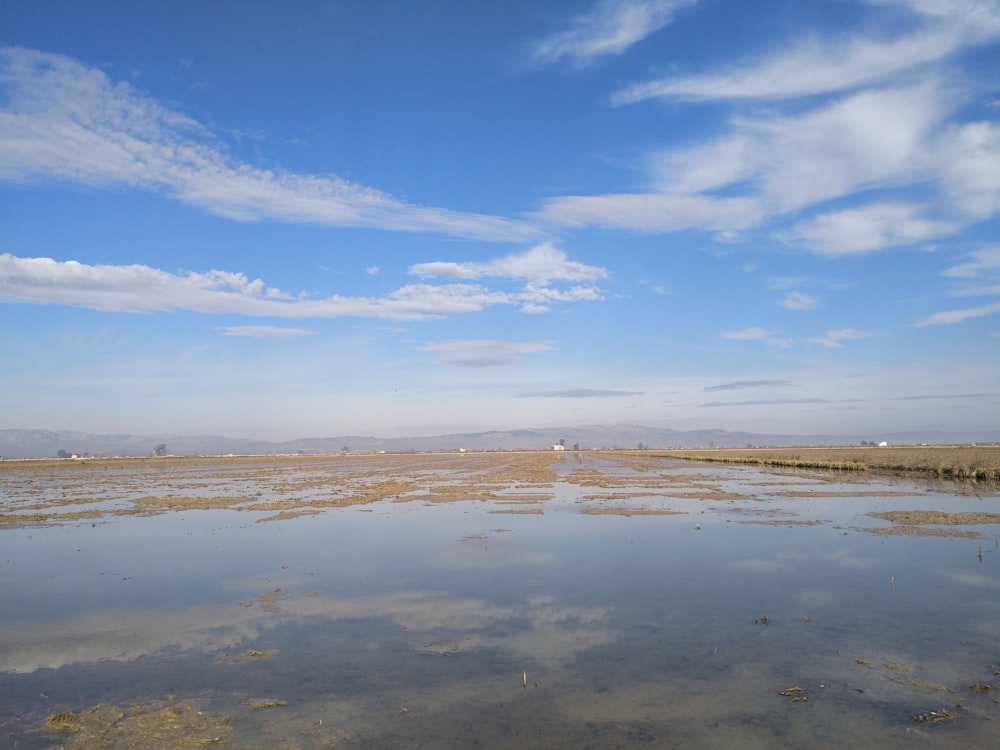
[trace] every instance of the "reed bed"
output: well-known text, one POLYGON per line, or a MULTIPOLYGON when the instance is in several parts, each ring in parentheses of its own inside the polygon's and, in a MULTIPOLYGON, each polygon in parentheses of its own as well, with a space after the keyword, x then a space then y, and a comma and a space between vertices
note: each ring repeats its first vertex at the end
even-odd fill
POLYGON ((900 446, 896 447, 832 447, 719 449, 687 449, 643 452, 646 456, 721 463, 757 465, 801 469, 814 469, 857 472, 919 473, 954 480, 1000 482, 1000 446, 900 446))

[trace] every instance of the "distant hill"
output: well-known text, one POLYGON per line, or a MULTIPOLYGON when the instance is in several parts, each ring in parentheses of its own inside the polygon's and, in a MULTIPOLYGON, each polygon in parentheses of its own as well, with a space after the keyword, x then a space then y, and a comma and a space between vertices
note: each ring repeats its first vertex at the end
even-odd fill
POLYGON ((351 435, 272 442, 222 436, 190 436, 151 433, 147 435, 117 434, 97 434, 82 432, 34 430, 0 430, 0 456, 7 458, 36 458, 63 455, 96 456, 150 456, 158 446, 165 445, 167 453, 177 455, 324 453, 384 451, 391 452, 419 451, 544 449, 564 441, 566 448, 673 448, 820 445, 855 445, 863 441, 887 441, 891 444, 943 444, 988 443, 1000 441, 1000 433, 914 432, 889 434, 825 435, 798 435, 731 432, 719 429, 685 431, 626 424, 571 426, 395 438, 351 435))

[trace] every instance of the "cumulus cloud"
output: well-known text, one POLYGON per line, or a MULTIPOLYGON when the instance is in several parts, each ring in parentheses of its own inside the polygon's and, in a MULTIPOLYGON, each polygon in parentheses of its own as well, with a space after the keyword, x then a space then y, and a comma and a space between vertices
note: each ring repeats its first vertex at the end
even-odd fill
POLYGON ((516 289, 501 291, 470 283, 408 284, 380 297, 334 295, 320 299, 303 293, 294 296, 241 273, 222 271, 172 273, 142 265, 90 265, 72 261, 59 262, 48 258, 23 258, 5 254, 0 255, 0 301, 21 303, 66 305, 108 312, 157 312, 183 310, 211 314, 234 314, 252 317, 305 318, 368 317, 395 320, 412 320, 475 312, 498 305, 514 306, 531 313, 544 312, 559 303, 600 300, 600 291, 592 285, 577 285, 566 288, 550 287, 537 278, 516 289))
POLYGON ((434 353, 440 361, 464 367, 479 368, 508 365, 520 362, 525 354, 539 353, 552 350, 552 344, 544 342, 516 342, 488 339, 460 340, 433 342, 417 347, 422 351, 434 353))
POLYGON ((601 0, 584 13, 573 18, 566 28, 541 39, 533 44, 529 53, 529 64, 536 66, 550 65, 565 59, 577 66, 584 66, 601 57, 622 52, 668 24, 679 10, 695 4, 698 0, 601 0))
POLYGON ((381 191, 331 175, 314 175, 254 167, 231 156, 206 127, 150 98, 123 82, 115 83, 101 71, 64 56, 15 47, 0 48, 0 88, 7 102, 0 114, 0 181, 23 183, 55 180, 106 188, 123 186, 162 194, 214 214, 240 221, 265 220, 444 234, 486 240, 520 240, 537 235, 529 225, 502 218, 410 204, 381 191))

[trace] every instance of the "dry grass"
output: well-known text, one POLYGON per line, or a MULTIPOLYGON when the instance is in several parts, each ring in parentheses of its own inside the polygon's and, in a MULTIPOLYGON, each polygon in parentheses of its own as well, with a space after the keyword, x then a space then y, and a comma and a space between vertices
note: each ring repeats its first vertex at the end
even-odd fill
POLYGON ((843 471, 920 473, 949 479, 1000 482, 1000 446, 902 446, 897 447, 770 448, 764 449, 692 449, 648 452, 646 455, 687 460, 771 466, 804 469, 819 469, 843 471))

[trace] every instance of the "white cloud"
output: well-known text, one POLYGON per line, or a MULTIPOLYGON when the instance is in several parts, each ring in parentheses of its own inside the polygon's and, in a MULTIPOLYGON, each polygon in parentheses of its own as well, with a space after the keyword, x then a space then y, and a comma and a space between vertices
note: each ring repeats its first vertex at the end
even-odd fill
POLYGON ((1000 212, 1000 126, 993 122, 947 123, 980 82, 961 77, 960 68, 947 62, 953 54, 1000 38, 1000 6, 991 1, 877 0, 875 4, 897 5, 904 14, 891 37, 847 33, 837 38, 813 37, 759 60, 726 70, 690 76, 675 76, 624 90, 615 97, 619 104, 659 95, 687 99, 749 99, 767 104, 732 117, 728 133, 712 140, 651 155, 647 163, 653 187, 645 192, 560 197, 545 202, 539 218, 570 227, 592 226, 666 233, 690 228, 716 232, 719 239, 786 217, 799 222, 778 234, 780 240, 828 256, 875 251, 951 235, 1000 212), (809 218, 795 217, 828 201, 854 197, 859 201, 809 218))
POLYGON ((616 390, 605 390, 582 388, 569 389, 534 391, 523 392, 516 395, 520 398, 590 398, 623 397, 637 395, 644 395, 643 392, 616 390))
POLYGON ((309 329, 272 326, 229 326, 221 329, 224 335, 255 338, 293 338, 315 333, 309 329))
POLYGON ((175 274, 141 265, 118 266, 81 264, 75 261, 58 262, 47 258, 23 258, 0 253, 0 301, 22 303, 67 305, 108 312, 145 312, 183 310, 212 314, 234 314, 255 317, 301 318, 369 317, 396 320, 413 320, 479 311, 497 305, 519 306, 524 312, 542 312, 561 302, 593 301, 601 298, 600 290, 590 285, 578 285, 565 289, 556 289, 532 278, 521 289, 497 292, 477 284, 409 284, 381 297, 333 296, 322 298, 288 294, 242 274, 215 270, 175 274))
POLYGON ((251 166, 230 156, 201 125, 139 93, 127 83, 113 83, 104 73, 63 56, 20 48, 0 47, 0 88, 6 95, 6 107, 0 113, 0 180, 19 183, 53 180, 103 187, 127 186, 163 194, 215 214, 241 221, 270 220, 404 231, 425 231, 485 240, 521 240, 538 234, 526 224, 498 217, 411 205, 380 191, 333 176, 308 175, 251 166))
POLYGON ((619 54, 669 23, 678 10, 694 4, 698 0, 601 0, 587 12, 576 17, 569 23, 569 28, 546 37, 535 43, 530 52, 530 63, 537 66, 552 64, 567 58, 578 66, 583 66, 600 57, 611 54, 619 54))
POLYGON ((716 401, 700 404, 701 407, 706 408, 744 406, 770 406, 794 404, 814 404, 829 403, 828 399, 818 398, 801 398, 797 399, 769 399, 749 400, 737 402, 722 402, 716 401))
POLYGON ((808 339, 807 343, 814 344, 830 348, 841 348, 844 341, 862 339, 876 335, 871 333, 854 329, 844 328, 846 329, 830 329, 821 337, 808 339))
POLYGON ((432 342, 418 347, 421 351, 432 352, 443 362, 464 367, 480 368, 513 364, 522 360, 524 354, 539 353, 552 350, 552 344, 544 342, 513 342, 487 339, 432 342))
POLYGON ((905 184, 924 177, 929 164, 927 139, 948 111, 948 98, 937 85, 925 84, 911 87, 862 92, 794 116, 767 115, 733 120, 735 134, 697 147, 663 153, 653 158, 658 187, 666 193, 692 194, 740 186, 766 206, 768 214, 787 212, 871 187, 905 184))
POLYGON ((924 207, 912 204, 897 203, 867 205, 861 208, 829 213, 797 223, 790 229, 778 234, 779 238, 789 243, 802 245, 820 254, 834 256, 857 254, 881 250, 889 247, 910 245, 948 235, 958 230, 958 226, 952 222, 927 219, 920 216, 924 207))
MULTIPOLYGON (((970 195, 982 205, 979 217, 993 204, 994 180, 991 170, 979 168, 992 140, 981 132, 954 134, 945 142, 938 142, 938 130, 952 106, 951 95, 935 82, 924 82, 914 86, 860 92, 792 116, 772 114, 734 118, 730 135, 702 144, 652 155, 649 161, 654 190, 646 193, 566 196, 547 201, 538 215, 540 219, 566 226, 595 226, 651 232, 669 232, 692 228, 727 233, 758 227, 780 216, 794 214, 822 203, 878 188, 898 188, 944 180, 957 195, 970 195), (942 149, 967 155, 965 159, 940 157, 942 149), (974 179, 964 179, 960 172, 961 163, 974 179)), ((901 211, 897 205, 884 208, 871 207, 803 223, 781 238, 823 253, 861 252, 952 233, 969 221, 918 219, 916 207, 901 211)))
POLYGON ((931 325, 947 325, 960 323, 970 319, 992 315, 1000 312, 1000 302, 997 302, 977 307, 951 310, 936 313, 917 322, 917 327, 923 327, 931 325))
POLYGON ((381 269, 378 265, 371 265, 366 268, 366 273, 373 276, 380 274, 381 269))
POLYGON ((522 280, 537 284, 544 284, 553 280, 564 281, 594 281, 606 278, 609 274, 605 268, 586 265, 569 259, 565 253, 555 248, 548 242, 523 252, 494 259, 486 263, 433 262, 416 264, 410 267, 409 274, 424 278, 447 278, 468 280, 489 277, 499 277, 522 280))
POLYGON ((726 230, 748 228, 756 225, 765 217, 758 200, 750 198, 718 198, 701 195, 663 194, 609 194, 594 196, 565 196, 547 201, 537 216, 543 220, 574 227, 597 226, 647 232, 669 232, 692 228, 726 230))
POLYGON ((815 297, 796 291, 792 291, 778 303, 784 308, 798 311, 811 309, 817 305, 818 301, 815 297))
POLYGON ((1000 36, 1000 16, 994 3, 962 3, 960 8, 954 3, 950 12, 943 13, 916 31, 895 39, 860 37, 833 39, 812 38, 799 42, 795 46, 754 62, 743 62, 726 71, 688 76, 672 76, 627 87, 612 95, 613 105, 626 105, 652 98, 666 97, 695 100, 741 98, 760 98, 781 99, 847 91, 895 77, 913 69, 941 60, 959 50, 1000 36))
POLYGON ((946 276, 960 278, 979 279, 983 274, 1000 272, 1000 246, 997 246, 971 252, 966 255, 967 260, 948 269, 942 273, 946 276))
POLYGON ((782 338, 767 330, 759 327, 748 328, 724 332, 719 335, 723 338, 731 340, 742 341, 761 341, 767 345, 786 348, 796 343, 794 339, 782 338))
POLYGON ((972 220, 979 220, 991 217, 1000 211, 1000 125, 988 122, 977 122, 951 128, 943 137, 937 155, 944 192, 951 202, 954 211, 972 220))
POLYGON ((840 348, 844 341, 867 338, 876 334, 849 328, 827 330, 823 336, 805 339, 801 342, 795 339, 779 337, 772 331, 758 327, 747 328, 724 332, 720 334, 721 338, 739 341, 759 341, 768 346, 787 348, 802 343, 824 346, 830 348, 840 348))
POLYGON ((758 380, 756 381, 738 381, 710 386, 703 388, 704 391, 709 392, 732 390, 740 390, 750 388, 762 388, 795 386, 793 382, 785 380, 758 380))

